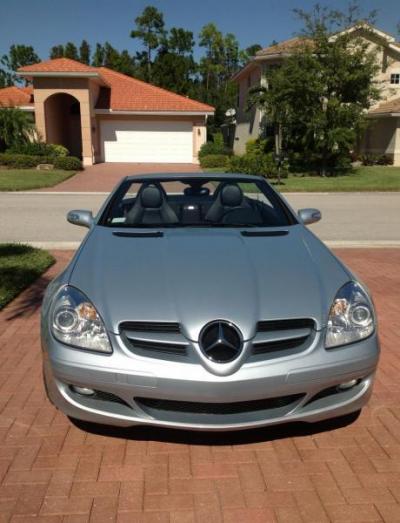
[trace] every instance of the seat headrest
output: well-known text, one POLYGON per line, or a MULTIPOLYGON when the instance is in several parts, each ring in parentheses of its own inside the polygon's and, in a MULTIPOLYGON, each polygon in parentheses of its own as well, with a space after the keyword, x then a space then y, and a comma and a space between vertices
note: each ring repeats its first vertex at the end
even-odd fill
POLYGON ((149 186, 145 187, 141 193, 141 203, 144 208, 157 208, 161 207, 163 199, 162 191, 156 186, 149 186))
POLYGON ((242 202, 243 198, 243 194, 241 189, 238 185, 234 184, 227 184, 222 188, 220 197, 222 205, 232 207, 240 206, 242 202))

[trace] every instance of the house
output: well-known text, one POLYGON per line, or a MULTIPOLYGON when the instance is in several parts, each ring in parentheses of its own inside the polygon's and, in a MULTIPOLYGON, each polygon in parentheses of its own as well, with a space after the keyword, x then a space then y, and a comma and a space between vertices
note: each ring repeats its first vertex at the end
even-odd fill
MULTIPOLYGON (((392 158, 394 165, 400 165, 400 43, 396 41, 394 37, 366 23, 361 23, 346 30, 349 34, 366 39, 369 44, 376 52, 379 67, 379 71, 375 79, 381 90, 382 99, 368 111, 370 124, 359 145, 361 153, 385 154, 392 158)), ((260 50, 249 63, 234 76, 234 80, 238 85, 239 89, 234 142, 234 149, 237 154, 244 154, 246 142, 259 136, 263 128, 263 115, 257 107, 247 111, 247 100, 249 89, 258 85, 265 83, 265 74, 268 68, 279 66, 284 59, 306 42, 303 38, 293 38, 260 50)))
POLYGON ((84 165, 91 165, 97 162, 123 162, 198 163, 198 150, 206 140, 206 121, 208 116, 214 114, 214 108, 210 106, 103 67, 95 68, 67 58, 59 58, 20 68, 17 74, 32 81, 32 87, 11 87, 0 89, 0 107, 16 106, 33 114, 38 132, 45 142, 65 145, 72 155, 82 158, 84 165))

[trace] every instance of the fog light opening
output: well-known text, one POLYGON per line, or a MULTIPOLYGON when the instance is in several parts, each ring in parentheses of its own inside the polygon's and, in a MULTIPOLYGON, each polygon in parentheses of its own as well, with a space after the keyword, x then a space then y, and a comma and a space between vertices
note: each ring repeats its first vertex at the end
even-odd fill
POLYGON ((73 385, 71 385, 71 387, 72 391, 78 394, 85 396, 91 396, 95 394, 95 391, 92 389, 85 387, 81 387, 73 385))
POLYGON ((349 381, 338 385, 337 388, 338 391, 343 391, 348 390, 356 386, 362 380, 356 379, 354 379, 349 381))

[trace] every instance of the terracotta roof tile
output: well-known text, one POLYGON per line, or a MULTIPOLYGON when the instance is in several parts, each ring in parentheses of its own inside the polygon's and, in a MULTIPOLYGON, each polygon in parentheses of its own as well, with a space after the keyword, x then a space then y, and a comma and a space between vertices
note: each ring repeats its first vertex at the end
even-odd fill
POLYGON ((101 88, 96 108, 101 109, 111 109, 115 111, 160 111, 213 112, 214 108, 208 105, 177 94, 104 67, 95 68, 67 58, 59 58, 20 68, 19 72, 28 74, 37 72, 46 73, 97 73, 106 86, 101 88))
POLYGON ((74 72, 81 73, 90 73, 97 72, 96 68, 86 65, 74 60, 66 58, 57 58, 26 66, 19 68, 18 72, 28 73, 43 72, 55 73, 59 72, 74 73, 74 72))
POLYGON ((400 113, 400 97, 387 101, 383 102, 380 104, 376 106, 369 111, 369 114, 381 114, 400 113))
POLYGON ((114 71, 107 68, 102 67, 97 69, 103 78, 110 87, 109 93, 106 89, 102 89, 96 108, 102 109, 109 108, 113 110, 128 111, 202 111, 213 112, 214 108, 208 105, 177 94, 161 88, 114 71))
POLYGON ((289 53, 306 45, 311 45, 311 41, 309 39, 300 37, 295 37, 281 42, 271 46, 262 49, 256 53, 256 56, 266 56, 278 54, 284 54, 289 53))
POLYGON ((5 107, 14 107, 32 105, 33 103, 33 91, 32 87, 22 87, 13 86, 0 89, 0 106, 5 107))

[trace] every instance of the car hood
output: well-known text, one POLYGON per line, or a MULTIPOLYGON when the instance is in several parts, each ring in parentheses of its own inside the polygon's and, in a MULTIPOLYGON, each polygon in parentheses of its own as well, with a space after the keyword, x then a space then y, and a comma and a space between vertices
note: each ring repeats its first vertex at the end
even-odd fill
POLYGON ((299 318, 313 318, 319 330, 326 324, 328 312, 337 290, 349 279, 349 274, 344 267, 322 243, 302 225, 295 225, 287 228, 287 234, 280 236, 246 236, 236 229, 166 229, 161 236, 127 237, 116 236, 111 228, 97 226, 91 231, 76 261, 69 283, 84 292, 97 308, 108 330, 118 333, 118 324, 123 321, 150 321, 179 322, 190 339, 197 340, 202 327, 209 322, 218 319, 229 320, 239 327, 245 340, 254 336, 257 321, 264 320, 299 318))

